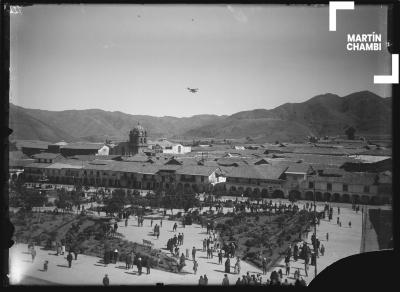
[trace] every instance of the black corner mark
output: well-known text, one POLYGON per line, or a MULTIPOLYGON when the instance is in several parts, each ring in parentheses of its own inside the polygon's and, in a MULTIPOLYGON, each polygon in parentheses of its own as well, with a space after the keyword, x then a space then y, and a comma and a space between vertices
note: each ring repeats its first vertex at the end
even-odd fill
POLYGON ((316 278, 312 280, 308 286, 312 288, 326 288, 329 282, 329 289, 342 289, 347 286, 356 287, 359 289, 366 288, 370 288, 375 286, 384 287, 391 287, 392 285, 396 285, 397 278, 396 273, 395 263, 398 258, 393 250, 381 250, 383 251, 369 252, 355 255, 344 258, 334 263, 319 273, 316 278))

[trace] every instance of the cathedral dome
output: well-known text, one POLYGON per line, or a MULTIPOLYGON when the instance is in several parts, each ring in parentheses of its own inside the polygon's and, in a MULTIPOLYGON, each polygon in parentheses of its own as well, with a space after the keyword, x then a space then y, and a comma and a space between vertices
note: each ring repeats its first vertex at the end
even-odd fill
POLYGON ((145 136, 146 134, 146 132, 144 128, 138 123, 138 125, 132 129, 132 133, 134 133, 140 136, 145 136))

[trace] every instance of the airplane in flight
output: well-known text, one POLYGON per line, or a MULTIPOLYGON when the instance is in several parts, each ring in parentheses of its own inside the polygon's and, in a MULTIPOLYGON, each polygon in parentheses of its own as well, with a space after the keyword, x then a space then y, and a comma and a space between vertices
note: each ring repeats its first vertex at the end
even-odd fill
POLYGON ((198 90, 198 88, 188 88, 190 87, 186 88, 192 93, 196 93, 198 90))

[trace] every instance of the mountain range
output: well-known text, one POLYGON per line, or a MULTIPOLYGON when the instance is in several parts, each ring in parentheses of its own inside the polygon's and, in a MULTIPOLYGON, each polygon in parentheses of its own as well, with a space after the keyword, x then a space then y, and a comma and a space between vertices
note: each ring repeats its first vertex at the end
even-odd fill
POLYGON ((103 142, 107 139, 120 141, 127 140, 129 131, 139 122, 147 131, 151 139, 160 138, 179 139, 183 140, 207 138, 226 139, 236 139, 249 138, 259 143, 279 141, 303 141, 308 136, 343 135, 346 128, 352 125, 356 130, 356 135, 391 135, 391 112, 392 105, 390 97, 383 98, 369 91, 363 91, 350 94, 343 97, 330 93, 316 96, 302 103, 286 103, 273 109, 258 109, 239 112, 229 116, 207 115, 197 115, 190 117, 179 118, 167 116, 161 117, 142 115, 132 115, 117 111, 111 112, 98 109, 53 111, 23 108, 10 103, 10 128, 14 131, 10 138, 12 140, 40 140, 52 142, 57 142, 63 140, 70 142, 78 141, 103 142))

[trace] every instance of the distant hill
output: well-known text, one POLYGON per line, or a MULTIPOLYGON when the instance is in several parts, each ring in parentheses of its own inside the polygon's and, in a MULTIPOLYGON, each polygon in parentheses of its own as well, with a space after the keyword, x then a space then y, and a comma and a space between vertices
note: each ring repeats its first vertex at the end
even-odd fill
POLYGON ((76 141, 102 142, 106 139, 125 140, 128 138, 129 131, 139 122, 149 132, 150 138, 159 138, 163 137, 172 138, 181 138, 180 135, 192 128, 200 126, 206 123, 215 122, 226 116, 206 115, 198 115, 186 118, 166 117, 155 117, 143 115, 131 115, 120 112, 113 112, 96 109, 82 110, 49 111, 45 110, 31 109, 24 108, 10 104, 10 127, 15 131, 11 136, 11 140, 44 140, 53 142, 57 142, 63 140, 71 142, 76 141))
POLYGON ((119 112, 113 112, 96 109, 80 110, 50 111, 24 108, 10 104, 10 126, 14 131, 10 139, 41 140, 56 142, 61 140, 70 141, 83 141, 98 142, 106 139, 126 140, 129 132, 139 121, 147 130, 151 139, 163 137, 175 139, 217 138, 238 139, 248 137, 259 143, 277 141, 303 141, 307 135, 321 136, 326 135, 343 135, 345 128, 349 126, 355 127, 357 135, 391 135, 391 98, 383 98, 367 91, 355 93, 342 97, 332 94, 318 95, 302 103, 287 103, 270 110, 261 109, 239 112, 230 116, 204 115, 198 115, 184 118, 168 117, 156 117, 144 115, 132 115, 119 112))
POLYGON ((345 127, 352 126, 356 129, 356 135, 391 135, 391 98, 383 98, 367 91, 355 93, 342 97, 332 94, 318 95, 302 103, 287 103, 270 110, 261 109, 239 112, 228 117, 216 123, 202 126, 190 130, 184 135, 198 137, 204 137, 227 138, 250 137, 257 141, 262 142, 303 140, 308 135, 322 136, 327 135, 343 135, 345 127))

